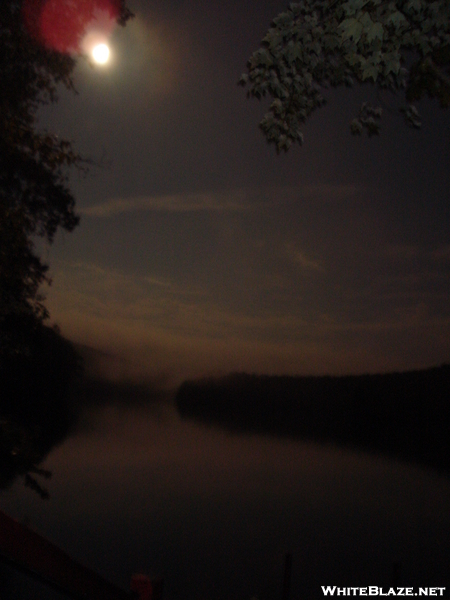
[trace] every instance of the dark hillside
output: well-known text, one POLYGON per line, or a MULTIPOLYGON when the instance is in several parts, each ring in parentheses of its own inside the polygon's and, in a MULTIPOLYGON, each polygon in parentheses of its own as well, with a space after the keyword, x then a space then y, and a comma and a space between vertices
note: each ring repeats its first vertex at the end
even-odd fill
POLYGON ((398 373, 346 376, 295 377, 285 376, 260 376, 244 374, 233 374, 223 378, 188 381, 181 385, 176 396, 177 407, 182 417, 190 418, 236 431, 260 433, 329 442, 364 450, 395 456, 450 472, 450 364, 435 368, 398 373))

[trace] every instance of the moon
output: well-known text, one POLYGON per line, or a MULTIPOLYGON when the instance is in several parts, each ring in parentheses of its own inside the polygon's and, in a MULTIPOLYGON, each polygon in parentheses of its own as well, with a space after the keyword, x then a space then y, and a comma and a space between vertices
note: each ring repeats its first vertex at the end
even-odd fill
POLYGON ((99 64, 104 64, 108 61, 110 53, 109 47, 104 43, 96 44, 92 50, 92 56, 95 62, 99 64))

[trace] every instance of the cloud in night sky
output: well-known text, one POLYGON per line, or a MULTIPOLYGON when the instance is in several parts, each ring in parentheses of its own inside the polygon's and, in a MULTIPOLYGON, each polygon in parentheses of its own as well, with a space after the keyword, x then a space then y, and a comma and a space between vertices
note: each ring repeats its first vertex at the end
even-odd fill
POLYGON ((189 375, 244 370, 272 373, 341 373, 425 367, 450 361, 450 216, 448 193, 450 187, 448 114, 427 101, 420 102, 424 125, 421 132, 406 130, 402 120, 386 110, 381 136, 372 139, 351 137, 347 126, 371 90, 365 86, 327 91, 328 103, 305 124, 305 144, 279 156, 265 141, 257 126, 267 107, 247 100, 238 80, 252 51, 257 48, 275 14, 286 8, 283 2, 216 5, 202 0, 147 3, 135 0, 136 19, 110 41, 115 59, 101 72, 80 65, 76 74, 77 98, 63 94, 59 103, 42 112, 42 125, 71 139, 84 155, 105 156, 110 168, 94 169, 92 176, 70 178, 82 224, 71 234, 59 236, 47 255, 54 284, 46 292, 51 315, 69 337, 116 354, 123 351, 144 375, 146 369, 172 372, 174 379, 189 375))
POLYGON ((317 184, 298 187, 284 187, 262 190, 243 189, 169 195, 148 197, 112 198, 101 203, 79 209, 80 214, 88 217, 107 218, 130 212, 145 211, 189 212, 194 211, 236 211, 249 210, 256 207, 262 202, 274 204, 300 198, 309 199, 314 198, 323 201, 339 202, 355 195, 358 191, 358 187, 354 185, 343 185, 317 184))
MULTIPOLYGON (((328 372, 371 371, 405 368, 414 360, 414 367, 438 362, 448 346, 450 319, 447 314, 448 292, 441 286, 446 274, 426 269, 410 278, 405 273, 409 259, 402 259, 399 272, 381 273, 367 282, 340 290, 332 285, 336 292, 335 304, 321 300, 313 307, 307 298, 297 298, 297 307, 287 305, 284 296, 293 293, 284 281, 272 289, 273 297, 269 304, 260 299, 251 306, 229 301, 206 286, 183 284, 149 275, 129 274, 87 263, 59 264, 55 277, 58 282, 49 298, 52 314, 67 323, 66 328, 72 339, 93 344, 126 357, 129 363, 128 371, 139 377, 152 377, 165 373, 169 382, 179 382, 183 377, 222 373, 233 370, 279 373, 292 372, 321 373, 326 362, 328 372), (281 300, 277 309, 277 296, 281 300)), ((329 275, 320 265, 297 251, 306 265, 299 265, 306 278, 312 297, 317 296, 316 288, 321 288, 329 275)), ((269 289, 266 277, 261 283, 261 295, 269 289)))
POLYGON ((319 271, 323 271, 323 268, 319 262, 312 259, 305 255, 305 253, 300 250, 296 248, 295 244, 287 242, 285 245, 286 254, 292 261, 296 263, 303 269, 308 270, 319 271))
POLYGON ((234 192, 204 193, 196 194, 184 194, 156 197, 144 197, 120 199, 120 198, 111 199, 101 204, 81 209, 79 212, 83 215, 91 217, 110 217, 129 212, 140 211, 165 211, 176 212, 199 211, 237 211, 246 209, 245 203, 246 195, 244 191, 236 191, 234 192))

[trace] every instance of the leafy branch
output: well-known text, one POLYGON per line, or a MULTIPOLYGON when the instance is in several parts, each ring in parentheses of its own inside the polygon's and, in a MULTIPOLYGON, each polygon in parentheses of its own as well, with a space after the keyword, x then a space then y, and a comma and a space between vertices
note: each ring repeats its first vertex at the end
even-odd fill
MULTIPOLYGON (((277 146, 277 151, 286 150, 295 142, 303 144, 302 125, 313 112, 325 104, 324 92, 328 87, 348 86, 370 82, 380 90, 387 90, 404 96, 405 104, 400 109, 408 126, 420 128, 420 117, 413 103, 424 95, 437 99, 442 107, 450 106, 450 3, 446 0, 304 0, 291 4, 287 10, 276 17, 259 47, 248 60, 247 72, 242 75, 239 84, 248 87, 247 97, 263 98, 267 95, 273 99, 260 125, 267 140, 277 146), (413 64, 408 67, 412 53, 414 57, 413 64)), ((380 132, 381 108, 364 103, 350 126, 352 133, 360 135, 365 129, 369 136, 380 132)))

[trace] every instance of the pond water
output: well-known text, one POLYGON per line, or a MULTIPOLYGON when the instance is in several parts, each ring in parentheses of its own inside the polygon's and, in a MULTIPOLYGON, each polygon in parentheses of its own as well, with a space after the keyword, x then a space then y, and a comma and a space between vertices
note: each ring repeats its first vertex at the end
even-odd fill
POLYGON ((237 435, 180 419, 171 401, 146 406, 93 408, 80 430, 50 454, 44 466, 54 473, 49 485, 51 500, 43 501, 19 482, 0 496, 0 508, 8 514, 26 522, 78 560, 128 590, 131 573, 140 572, 165 578, 165 599, 204 600, 240 598, 280 599, 285 553, 292 553, 291 599, 321 599, 320 585, 361 586, 390 586, 394 562, 401 562, 400 585, 411 586, 447 586, 449 592, 450 536, 450 478, 410 465, 331 446, 253 435, 237 435))

